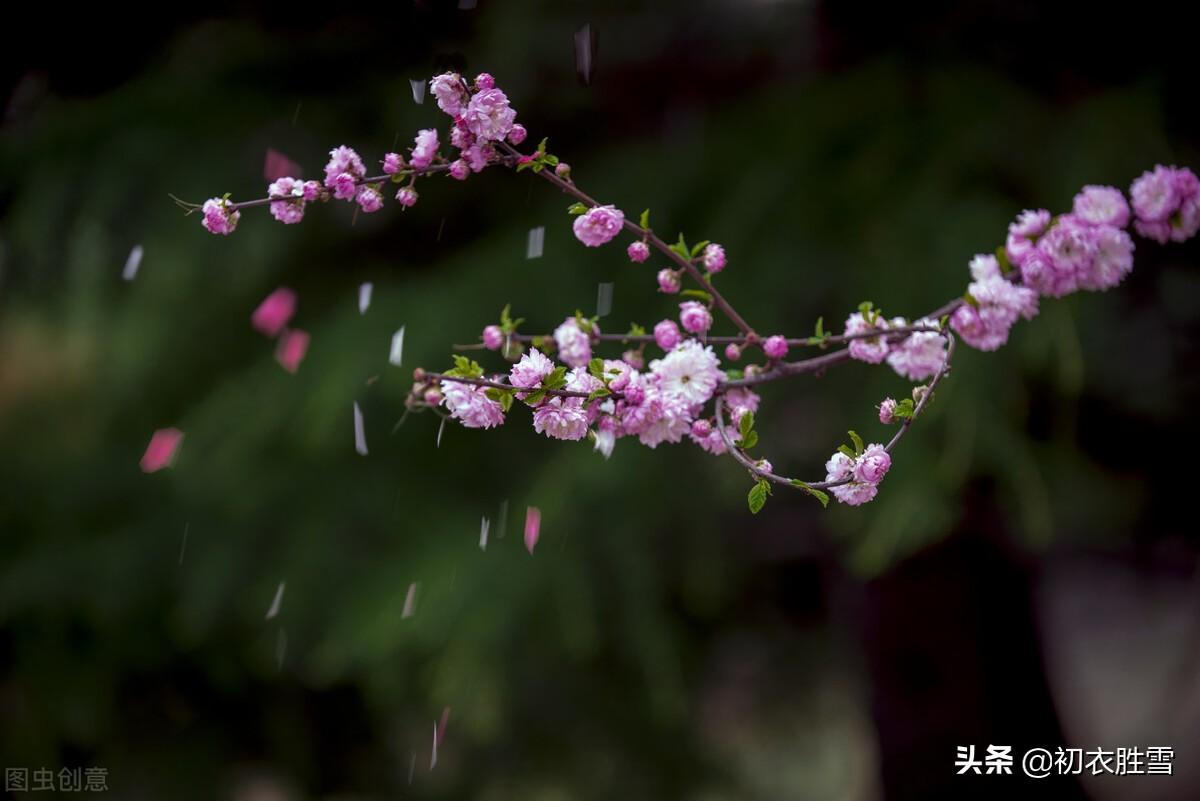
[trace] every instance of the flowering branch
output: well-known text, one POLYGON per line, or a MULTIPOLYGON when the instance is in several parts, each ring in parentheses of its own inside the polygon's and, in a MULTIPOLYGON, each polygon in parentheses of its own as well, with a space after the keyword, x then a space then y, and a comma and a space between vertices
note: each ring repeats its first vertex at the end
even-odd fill
MULTIPOLYGON (((197 205, 176 200, 187 212, 202 211, 205 229, 224 236, 234 232, 244 210, 264 205, 284 225, 302 221, 308 202, 354 201, 364 214, 382 209, 384 184, 398 184, 395 200, 405 209, 417 204, 416 181, 439 173, 461 182, 491 165, 531 172, 573 198, 574 235, 586 247, 601 247, 625 232, 633 237, 625 252, 631 262, 644 264, 654 252, 668 263, 655 276, 659 293, 683 296, 677 319, 663 318, 649 331, 635 323, 627 333, 601 333, 598 320, 576 312, 549 334, 524 334, 506 306, 476 343, 453 346, 455 351, 495 350, 512 365, 495 374, 463 355, 454 355, 454 368, 439 372, 416 370, 407 410, 444 409, 465 428, 489 428, 502 424, 516 401, 531 408, 534 431, 559 440, 590 440, 607 459, 619 438, 634 438, 651 448, 688 439, 710 454, 729 454, 751 473, 750 510, 759 512, 775 484, 801 489, 827 504, 830 493, 842 503, 858 505, 872 500, 891 465, 892 452, 948 374, 958 337, 973 348, 989 352, 1004 345, 1015 322, 1037 316, 1041 298, 1057 298, 1078 291, 1103 291, 1119 284, 1133 267, 1134 242, 1128 230, 1160 243, 1185 241, 1200 231, 1200 181, 1190 169, 1158 166, 1133 181, 1128 195, 1110 186, 1085 186, 1075 197, 1070 212, 1054 216, 1045 209, 1023 211, 1011 225, 1001 247, 971 259, 967 292, 919 319, 890 318, 868 301, 847 316, 841 332, 828 332, 819 318, 810 336, 759 335, 714 283, 728 262, 723 246, 705 240, 690 246, 682 234, 671 245, 651 229, 649 208, 635 222, 614 206, 601 203, 574 184, 570 166, 548 151, 544 138, 530 154, 517 149, 528 135, 506 97, 486 72, 469 82, 454 72, 433 77, 430 89, 440 109, 453 119, 447 138, 457 157, 443 157, 437 128, 419 130, 408 154, 385 153, 381 175, 369 177, 360 155, 345 145, 331 150, 323 181, 286 177, 272 182, 264 199, 234 202, 226 195, 197 205), (804 482, 777 474, 767 460, 750 457, 760 438, 753 425, 760 401, 753 387, 796 375, 817 374, 850 361, 887 365, 915 386, 901 402, 887 397, 878 406, 879 422, 900 425, 887 444, 865 444, 856 432, 829 457, 824 481, 804 482), (765 361, 722 369, 713 345, 721 346, 729 364, 760 351, 765 361), (737 335, 710 335, 716 310, 738 330, 737 335), (592 350, 611 342, 627 346, 618 358, 601 358, 592 350), (805 359, 786 361, 789 350, 802 347, 826 351, 805 359), (665 354, 647 362, 646 349, 653 345, 665 354), (683 289, 684 275, 696 288, 683 289)), ((282 288, 267 299, 254 315, 254 325, 270 336, 280 336, 280 362, 294 372, 308 343, 307 334, 286 329, 295 297, 282 288)))

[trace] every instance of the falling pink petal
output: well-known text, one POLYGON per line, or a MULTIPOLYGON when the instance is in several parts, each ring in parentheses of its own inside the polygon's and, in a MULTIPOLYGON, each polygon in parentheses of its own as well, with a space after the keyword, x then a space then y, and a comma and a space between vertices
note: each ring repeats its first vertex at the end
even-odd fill
POLYGON ((147 473, 152 473, 170 466, 174 459, 183 437, 183 432, 175 428, 167 428, 155 431, 147 448, 140 462, 141 469, 147 473))
POLYGON ((297 298, 294 291, 285 287, 281 287, 273 292, 261 302, 252 315, 252 324, 254 328, 269 337, 275 337, 283 330, 295 312, 297 298))
POLYGON ((264 167, 264 177, 269 183, 283 177, 292 177, 299 178, 302 173, 301 167, 276 150, 268 148, 266 152, 264 167))
POLYGON ((278 362, 290 373, 296 373, 301 361, 305 358, 311 336, 307 332, 297 329, 290 329, 285 331, 278 341, 275 355, 278 362))
POLYGON ((530 554, 532 554, 540 536, 540 525, 541 513, 539 508, 535 507, 527 507, 527 513, 525 522, 524 537, 525 546, 530 554))
POLYGON ((439 724, 438 725, 436 738, 439 745, 441 744, 444 739, 445 732, 450 712, 450 707, 447 706, 443 709, 439 724))

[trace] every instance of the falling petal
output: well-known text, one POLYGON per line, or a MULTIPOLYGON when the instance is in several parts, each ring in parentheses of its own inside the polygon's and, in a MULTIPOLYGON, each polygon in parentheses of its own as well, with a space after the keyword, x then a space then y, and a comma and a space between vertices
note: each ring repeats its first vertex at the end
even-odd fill
POLYGON ((434 720, 433 727, 433 737, 430 768, 431 772, 436 767, 438 752, 438 722, 434 720))
POLYGON ((389 359, 389 363, 395 366, 401 366, 403 351, 405 327, 401 326, 395 333, 392 338, 389 359))
POLYGON ((524 540, 525 546, 530 554, 532 554, 540 536, 540 527, 541 513, 539 507, 527 507, 527 512, 524 531, 524 540))
POLYGON ((123 280, 128 281, 134 280, 138 272, 144 253, 143 247, 139 244, 134 246, 128 256, 122 274, 123 280))
POLYGON ((532 259, 539 258, 543 255, 545 226, 539 226, 530 230, 528 234, 527 247, 527 259, 532 259))
POLYGON ((277 616, 279 612, 281 603, 285 588, 285 582, 280 581, 276 593, 269 609, 266 614, 265 620, 270 620, 277 616))
POLYGON ((440 745, 444 738, 450 712, 450 707, 447 706, 443 708, 442 714, 436 730, 436 742, 440 745))
POLYGON ((596 316, 602 318, 607 316, 611 313, 614 283, 599 283, 598 288, 596 311, 596 316))
POLYGON ((482 517, 481 522, 479 542, 479 546, 481 550, 486 550, 490 525, 490 520, 486 517, 482 517))
POLYGON ((190 527, 190 522, 185 523, 178 563, 182 565, 186 548, 189 529, 190 527))
POLYGON ((411 617, 415 614, 416 607, 419 590, 419 582, 411 582, 407 591, 402 614, 402 619, 407 619, 411 617))
POLYGON ((174 460, 183 437, 183 432, 175 428, 167 428, 155 431, 147 448, 140 462, 141 469, 147 473, 152 473, 170 466, 174 460))
POLYGON ((286 632, 281 628, 277 637, 276 650, 277 669, 282 670, 287 647, 287 641, 286 632))
POLYGON ((362 456, 368 455, 368 451, 365 436, 363 416, 360 407, 356 401, 353 405, 355 443, 355 449, 358 454, 362 456))
POLYGON ((581 29, 574 34, 575 64, 578 77, 584 85, 591 85, 594 66, 594 55, 596 48, 596 38, 589 24, 585 24, 581 29))
POLYGON ((447 218, 443 217, 440 222, 438 230, 436 237, 436 241, 440 243, 445 225, 446 219, 447 218))
POLYGON ((358 305, 360 314, 365 314, 370 305, 374 285, 370 282, 365 282, 359 286, 359 294, 358 305))
MULTIPOLYGON (((269 183, 283 177, 299 178, 302 174, 302 168, 297 164, 278 151, 268 148, 266 152, 264 167, 264 177, 269 183)), ((300 110, 298 105, 296 112, 297 116, 300 110)))
POLYGON ((254 328, 266 336, 274 338, 282 331, 295 313, 297 297, 294 291, 286 287, 281 287, 273 292, 264 299, 252 314, 252 324, 254 328))
POLYGON ((280 365, 290 373, 296 373, 300 364, 305 357, 309 344, 310 336, 307 332, 297 329, 290 329, 285 331, 278 341, 275 356, 280 365))
POLYGON ((435 447, 440 448, 440 443, 445 426, 446 421, 446 417, 443 417, 439 426, 436 441, 435 447))
POLYGON ((507 499, 502 501, 499 508, 498 519, 497 538, 504 538, 506 531, 506 524, 508 512, 509 502, 507 499))
MULTIPOLYGON (((302 106, 302 101, 298 101, 297 105, 295 109, 291 123, 293 127, 297 124, 298 119, 302 106)), ((298 172, 296 177, 300 177, 298 172)))
POLYGON ((416 756, 415 752, 412 752, 411 756, 409 769, 407 783, 411 785, 415 771, 416 760, 416 756))
POLYGON ((424 79, 410 79, 410 86, 414 103, 419 104, 423 104, 426 87, 426 83, 424 79))

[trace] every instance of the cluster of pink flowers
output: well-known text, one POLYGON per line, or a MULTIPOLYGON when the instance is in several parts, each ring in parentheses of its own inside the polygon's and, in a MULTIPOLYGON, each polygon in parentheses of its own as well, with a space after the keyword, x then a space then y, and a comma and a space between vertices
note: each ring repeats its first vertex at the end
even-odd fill
POLYGON ((504 410, 500 403, 488 397, 486 388, 445 379, 441 384, 441 394, 440 401, 447 409, 452 417, 468 428, 491 428, 504 423, 504 410))
POLYGON ((592 324, 592 332, 587 332, 582 328, 578 317, 567 317, 562 324, 553 332, 553 337, 557 346, 559 357, 569 366, 576 368, 586 367, 592 357, 591 344, 591 334, 599 334, 599 328, 592 324))
POLYGON ((307 203, 318 199, 321 194, 321 184, 316 181, 306 181, 290 177, 282 177, 268 185, 268 196, 272 198, 286 198, 270 202, 270 212, 275 219, 285 224, 294 224, 302 221, 307 203))
POLYGON ((223 198, 211 198, 202 205, 202 226, 211 233, 218 235, 228 235, 235 230, 240 219, 240 212, 235 209, 231 209, 231 204, 223 198))
POLYGON ((573 225, 574 234, 578 240, 588 247, 597 247, 607 243, 617 236, 623 228, 625 217, 623 212, 611 205, 593 207, 577 217, 573 225))
POLYGON ((854 506, 861 505, 874 499, 878 491, 878 486, 892 465, 890 455, 881 444, 876 443, 868 446, 854 458, 841 451, 835 452, 826 463, 826 481, 832 482, 843 481, 848 482, 830 488, 830 491, 839 502, 854 506))
POLYGON ((977 255, 970 264, 971 273, 974 280, 968 287, 968 300, 954 311, 950 320, 951 327, 971 346, 984 351, 996 350, 1007 342, 1010 330, 1018 318, 1032 319, 1038 313, 1038 295, 1034 290, 1015 284, 1002 275, 998 261, 994 255, 977 255))
POLYGON ((1148 171, 1133 182, 1130 192, 1136 217, 1134 227, 1139 234, 1160 243, 1185 241, 1200 232, 1200 181, 1190 169, 1159 165, 1152 171, 1148 171))

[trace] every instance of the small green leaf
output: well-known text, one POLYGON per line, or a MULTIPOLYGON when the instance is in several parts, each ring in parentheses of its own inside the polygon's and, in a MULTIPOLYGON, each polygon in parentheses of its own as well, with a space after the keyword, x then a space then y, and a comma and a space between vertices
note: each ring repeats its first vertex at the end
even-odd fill
POLYGON ((758 444, 759 436, 756 431, 752 431, 743 437, 739 447, 743 450, 749 450, 754 448, 758 444))
POLYGON ((856 455, 852 449, 847 446, 843 444, 838 447, 838 451, 845 455, 851 459, 855 459, 856 455))
POLYGON ((739 426, 738 430, 744 440, 753 429, 754 425, 754 416, 752 412, 744 413, 739 422, 739 426))
POLYGON ((585 402, 590 402, 597 399, 611 395, 611 391, 607 387, 602 387, 590 392, 585 402))
POLYGON ((692 247, 690 251, 690 255, 692 258, 696 258, 704 248, 706 246, 710 244, 710 240, 703 240, 692 247))
POLYGON ((979 304, 977 300, 968 292, 963 294, 963 300, 969 305, 977 309, 979 308, 979 304))
POLYGON ((707 291, 696 289, 686 289, 679 293, 681 296, 692 297, 696 298, 706 303, 711 303, 714 297, 707 291))
POLYGON ((558 157, 552 154, 546 154, 543 159, 544 163, 550 166, 556 166, 560 163, 558 157))
POLYGON ((767 497, 770 492, 770 483, 765 479, 760 479, 750 490, 747 497, 748 506, 752 514, 757 514, 765 505, 767 497))
POLYGON ((816 322, 815 327, 815 337, 823 339, 827 336, 823 328, 823 316, 820 316, 816 322))
POLYGON ((559 389, 567 384, 566 375, 567 367, 560 365, 554 369, 551 373, 542 380, 542 389, 559 389))
POLYGON ((542 139, 539 144, 536 152, 541 155, 545 155, 548 141, 548 137, 542 139))
POLYGON ((649 207, 641 213, 640 220, 640 224, 641 228, 645 229, 649 229, 650 211, 649 207))
POLYGON ((600 358, 592 358, 588 364, 588 370, 589 374, 601 380, 605 380, 604 369, 604 360, 600 358))
POLYGON ((829 495, 823 491, 812 488, 811 486, 800 480, 793 480, 792 483, 803 490, 810 495, 814 497, 822 504, 823 508, 828 506, 829 500, 829 495))
POLYGON ((1006 275, 1013 271, 1013 266, 1008 257, 1005 246, 998 246, 995 251, 995 256, 1002 274, 1006 275))
POLYGON ((670 250, 678 255, 685 260, 690 260, 690 252, 682 233, 680 233, 677 242, 669 246, 670 250))
POLYGON ((862 454, 864 450, 864 444, 862 439, 854 430, 850 430, 848 433, 854 445, 855 452, 856 456, 862 454))
POLYGON ((568 207, 568 213, 574 215, 579 215, 583 214, 588 210, 588 206, 581 202, 577 202, 568 207))
POLYGON ((626 336, 635 337, 646 336, 646 329, 642 326, 636 323, 632 323, 626 336))
POLYGON ((725 371, 728 378, 732 380, 737 380, 743 378, 744 374, 743 370, 739 369, 728 369, 725 371))
POLYGON ((545 398, 547 393, 545 389, 539 389, 529 393, 524 400, 525 403, 530 406, 535 406, 541 402, 545 398))

